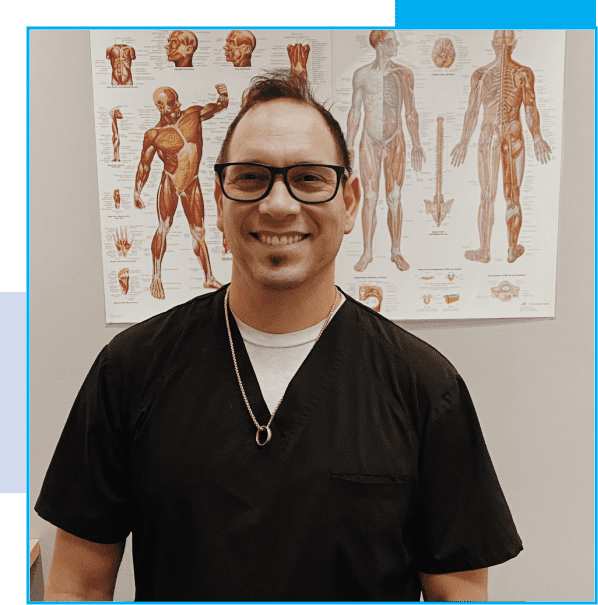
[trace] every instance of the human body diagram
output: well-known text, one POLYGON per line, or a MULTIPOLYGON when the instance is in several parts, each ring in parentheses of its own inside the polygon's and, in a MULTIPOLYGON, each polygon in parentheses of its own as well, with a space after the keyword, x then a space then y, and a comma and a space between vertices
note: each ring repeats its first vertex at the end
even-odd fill
POLYGON ((471 79, 471 90, 461 140, 451 152, 453 166, 458 167, 465 159, 469 142, 476 126, 481 106, 484 113, 478 146, 478 175, 481 188, 481 197, 478 215, 479 249, 465 251, 465 259, 488 264, 491 260, 490 243, 494 217, 494 203, 497 190, 499 169, 502 164, 503 191, 506 203, 506 219, 508 239, 508 262, 512 263, 524 253, 524 246, 518 243, 522 222, 522 211, 520 201, 520 191, 525 165, 525 144, 519 108, 524 105, 526 123, 532 135, 536 158, 544 165, 550 158, 551 148, 542 138, 540 127, 540 116, 536 103, 534 87, 534 74, 532 70, 513 61, 511 55, 516 45, 514 30, 495 30, 492 45, 496 58, 493 62, 475 71, 471 79))
POLYGON ((157 207, 159 224, 151 244, 153 272, 150 290, 152 296, 159 299, 166 298, 161 277, 161 266, 167 245, 166 240, 180 199, 189 225, 193 242, 193 250, 201 265, 205 276, 203 288, 218 288, 222 285, 213 277, 205 235, 205 218, 204 203, 198 176, 203 146, 202 123, 227 108, 229 100, 225 84, 217 84, 216 89, 219 95, 217 103, 209 103, 204 106, 192 106, 182 111, 177 92, 169 87, 160 87, 154 92, 153 100, 161 115, 159 123, 144 134, 143 147, 135 181, 134 204, 136 208, 143 209, 145 205, 141 197, 141 192, 150 174, 151 164, 155 154, 163 161, 164 167, 157 195, 157 207))
POLYGON ((118 86, 133 85, 133 80, 131 67, 132 61, 136 59, 135 49, 131 46, 127 44, 114 44, 106 49, 106 59, 109 59, 112 67, 111 83, 118 86))
POLYGON ((111 118, 112 136, 113 151, 113 155, 112 162, 120 162, 120 136, 118 126, 118 120, 123 118, 120 108, 116 107, 109 112, 111 118))
POLYGON ((414 171, 420 171, 425 157, 419 138, 419 120, 415 105, 414 90, 414 78, 411 70, 394 62, 390 59, 397 54, 398 42, 394 31, 372 30, 369 41, 376 51, 375 61, 356 70, 353 77, 353 93, 347 124, 347 142, 352 159, 354 144, 361 118, 362 105, 364 110, 364 124, 359 149, 359 171, 364 194, 362 214, 362 224, 364 251, 354 270, 362 272, 373 259, 373 238, 376 225, 376 209, 381 169, 383 169, 388 210, 387 222, 391 237, 391 259, 401 271, 409 270, 409 265, 400 250, 403 213, 401 202, 401 191, 405 175, 406 147, 401 115, 404 106, 407 127, 412 141, 411 162, 414 171))

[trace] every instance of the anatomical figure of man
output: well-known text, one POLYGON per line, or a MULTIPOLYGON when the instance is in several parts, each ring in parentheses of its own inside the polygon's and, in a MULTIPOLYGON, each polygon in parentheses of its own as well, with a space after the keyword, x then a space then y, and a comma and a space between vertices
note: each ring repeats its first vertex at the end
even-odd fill
POLYGON ((392 61, 391 57, 396 56, 399 43, 393 30, 373 30, 370 35, 370 43, 376 51, 376 60, 356 70, 353 77, 353 92, 351 108, 348 116, 347 143, 353 160, 353 148, 361 117, 361 106, 364 105, 365 115, 363 131, 359 149, 360 176, 364 191, 364 200, 362 212, 362 226, 365 251, 355 266, 355 271, 363 271, 373 259, 373 238, 376 225, 376 209, 381 169, 383 165, 388 209, 388 226, 391 237, 391 259, 402 272, 410 267, 401 254, 400 244, 403 215, 401 203, 401 191, 405 175, 406 147, 402 123, 401 112, 404 105, 407 128, 412 140, 411 163, 414 171, 420 171, 425 157, 419 138, 419 121, 414 98, 414 78, 411 70, 392 61))
POLYGON ((252 54, 256 46, 256 39, 252 32, 248 30, 233 30, 228 35, 224 47, 226 61, 233 63, 234 67, 250 67, 252 54))
POLYGON ((166 240, 180 198, 190 229, 193 240, 193 250, 200 262, 205 275, 204 288, 220 288, 221 284, 213 277, 205 236, 205 218, 204 203, 198 176, 203 147, 202 122, 209 119, 227 107, 229 102, 226 85, 217 83, 216 88, 219 95, 217 103, 209 103, 204 106, 191 106, 182 112, 176 91, 168 87, 160 87, 153 93, 153 100, 160 113, 160 120, 156 126, 148 130, 144 136, 142 153, 135 180, 134 205, 142 210, 145 206, 141 198, 141 192, 149 176, 152 161, 156 152, 164 164, 162 176, 157 195, 157 206, 159 225, 151 244, 153 264, 153 274, 150 289, 151 295, 161 300, 165 297, 161 276, 161 265, 166 249, 166 240))
POLYGON ((175 67, 193 67, 192 58, 198 46, 197 38, 193 32, 188 30, 174 30, 169 36, 167 43, 165 47, 168 61, 174 62, 175 67))
POLYGON ((534 75, 531 69, 513 61, 511 55, 517 43, 513 30, 495 30, 492 45, 496 58, 493 62, 476 70, 471 77, 471 90, 461 140, 451 152, 453 166, 458 167, 465 159, 469 141, 476 127, 480 106, 483 106, 484 114, 478 146, 478 175, 481 188, 481 199, 478 215, 479 249, 466 251, 465 256, 468 260, 487 263, 491 260, 490 241, 494 218, 494 202, 497 190, 499 168, 502 163, 503 192, 507 207, 506 218, 508 241, 508 262, 512 263, 524 253, 524 247, 517 242, 522 223, 522 211, 520 203, 520 189, 524 173, 525 157, 523 130, 520 115, 520 107, 524 105, 526 122, 532 135, 536 158, 544 165, 550 158, 551 149, 541 136, 539 112, 536 105, 534 87, 534 75))

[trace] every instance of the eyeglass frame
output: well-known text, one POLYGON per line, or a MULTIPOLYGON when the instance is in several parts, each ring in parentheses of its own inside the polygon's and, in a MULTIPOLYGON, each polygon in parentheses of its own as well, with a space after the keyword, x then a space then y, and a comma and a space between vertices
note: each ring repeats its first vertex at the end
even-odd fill
POLYGON ((293 199, 302 203, 311 204, 315 204, 326 203, 332 200, 337 194, 343 177, 348 179, 349 173, 346 167, 335 165, 329 165, 314 163, 305 163, 279 167, 252 162, 230 162, 228 163, 218 163, 214 164, 214 170, 218 175, 221 189, 223 193, 227 198, 240 203, 252 203, 260 201, 269 195, 274 185, 276 175, 281 174, 287 190, 293 199), (294 194, 288 181, 287 174, 290 169, 300 167, 308 167, 311 166, 316 166, 333 169, 337 176, 337 180, 335 190, 332 196, 326 200, 314 202, 306 201, 299 198, 294 194), (223 172, 226 167, 237 165, 258 166, 269 170, 271 178, 268 186, 263 195, 253 200, 241 200, 229 197, 226 193, 223 181, 223 172))

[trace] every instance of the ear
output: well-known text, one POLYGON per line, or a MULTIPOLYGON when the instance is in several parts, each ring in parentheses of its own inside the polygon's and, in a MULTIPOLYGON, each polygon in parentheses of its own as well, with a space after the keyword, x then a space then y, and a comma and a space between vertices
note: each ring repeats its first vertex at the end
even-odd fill
POLYGON ((223 196, 218 176, 216 174, 215 178, 214 197, 217 207, 217 221, 216 225, 219 230, 224 233, 223 212, 223 196))
POLYGON ((354 174, 349 176, 349 177, 343 189, 343 197, 345 208, 345 228, 344 233, 349 234, 354 227, 357 216, 360 199, 360 185, 358 177, 354 174))

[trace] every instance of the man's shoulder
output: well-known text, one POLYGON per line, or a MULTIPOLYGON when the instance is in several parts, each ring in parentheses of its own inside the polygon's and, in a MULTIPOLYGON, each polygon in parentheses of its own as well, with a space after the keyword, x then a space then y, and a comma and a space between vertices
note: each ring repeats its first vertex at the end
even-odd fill
POLYGON ((432 375, 436 378, 445 378, 452 379, 457 375, 457 371, 450 361, 434 347, 382 315, 351 297, 346 297, 354 306, 361 329, 354 332, 362 338, 374 340, 384 358, 389 362, 403 368, 413 375, 432 375))
POLYGON ((209 332, 213 329, 215 313, 217 309, 218 301, 223 300, 223 288, 197 297, 138 323, 122 331, 111 340, 107 348, 109 355, 124 360, 142 357, 160 355, 161 351, 170 350, 179 343, 184 342, 196 335, 205 335, 209 340, 209 332))

